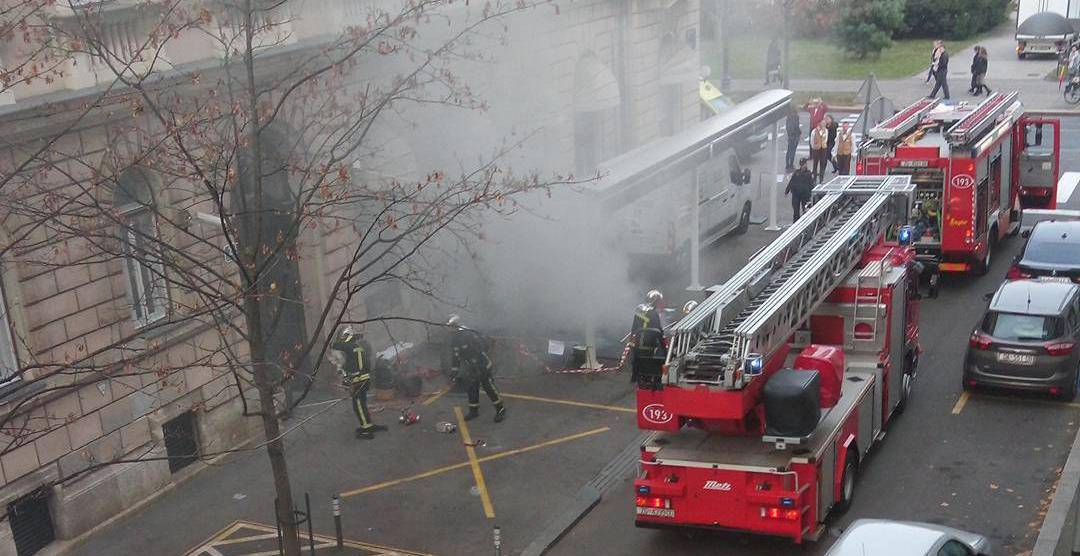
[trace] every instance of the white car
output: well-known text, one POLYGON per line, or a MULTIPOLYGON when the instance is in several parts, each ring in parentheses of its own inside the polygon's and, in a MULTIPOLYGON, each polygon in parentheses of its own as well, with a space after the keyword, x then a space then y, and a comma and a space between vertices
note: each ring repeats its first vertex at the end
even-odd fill
POLYGON ((989 540, 984 536, 934 524, 870 519, 858 519, 851 524, 825 555, 830 556, 987 556, 991 554, 989 540))

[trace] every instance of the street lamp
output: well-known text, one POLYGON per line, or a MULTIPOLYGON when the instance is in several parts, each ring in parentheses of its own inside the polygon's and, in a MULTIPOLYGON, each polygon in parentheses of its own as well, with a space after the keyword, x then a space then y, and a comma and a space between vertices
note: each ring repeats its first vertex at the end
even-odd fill
POLYGON ((721 90, 726 93, 730 93, 731 79, 729 65, 729 30, 728 21, 729 17, 728 8, 728 0, 721 0, 720 20, 721 30, 722 66, 721 90))
POLYGON ((783 21, 784 29, 783 60, 782 64, 783 76, 783 88, 790 89, 789 75, 790 59, 790 13, 794 0, 784 0, 784 7, 783 21))

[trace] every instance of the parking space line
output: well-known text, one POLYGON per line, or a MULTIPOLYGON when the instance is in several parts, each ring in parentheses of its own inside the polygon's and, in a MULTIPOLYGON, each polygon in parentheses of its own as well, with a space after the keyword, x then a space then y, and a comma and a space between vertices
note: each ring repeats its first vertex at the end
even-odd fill
MULTIPOLYGON (((460 463, 444 466, 414 475, 384 482, 340 493, 341 499, 354 496, 441 474, 470 466, 472 462, 466 461, 460 463)), ((482 463, 520 454, 609 431, 610 427, 602 427, 550 440, 521 448, 501 452, 478 458, 478 462, 482 463)))
POLYGON ((987 394, 980 394, 975 398, 992 400, 1011 403, 1033 404, 1063 408, 1067 408, 1080 409, 1080 403, 1074 402, 1068 402, 1045 399, 1038 399, 1019 397, 1015 397, 987 394))
POLYGON ((427 406, 437 400, 449 391, 449 387, 445 387, 440 389, 435 392, 427 399, 420 403, 423 406, 427 406))
POLYGON ((607 405, 558 399, 533 396, 518 394, 501 393, 501 397, 531 401, 560 404, 581 407, 611 411, 621 412, 636 413, 637 409, 620 406, 607 405))
POLYGON ((464 443, 474 478, 476 486, 479 492, 485 515, 489 519, 493 519, 495 515, 485 481, 466 422, 459 406, 455 406, 454 411, 458 424, 459 431, 464 443))
POLYGON ((961 413, 968 400, 970 396, 969 392, 966 390, 964 390, 955 404, 952 410, 952 415, 957 415, 961 413))

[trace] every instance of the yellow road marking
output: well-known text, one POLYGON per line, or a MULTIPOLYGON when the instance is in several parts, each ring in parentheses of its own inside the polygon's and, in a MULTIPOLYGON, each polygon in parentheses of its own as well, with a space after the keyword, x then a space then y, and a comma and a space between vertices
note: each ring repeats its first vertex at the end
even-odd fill
POLYGON ((429 405, 441 397, 449 391, 450 388, 444 387, 431 395, 428 399, 424 400, 421 404, 423 406, 429 405))
POLYGON ((590 403, 532 396, 526 395, 501 393, 503 397, 515 399, 551 403, 567 405, 612 411, 634 413, 638 411, 634 408, 590 403))
POLYGON ((967 402, 970 396, 969 392, 966 390, 964 390, 955 404, 952 410, 952 415, 957 415, 961 413, 967 402))
MULTIPOLYGON (((344 492, 339 494, 340 498, 345 498, 398 485, 403 483, 410 482, 470 466, 471 462, 468 461, 445 466, 407 477, 384 482, 344 492)), ((528 452, 566 442, 609 431, 609 427, 598 428, 567 436, 554 439, 522 448, 514 449, 478 458, 478 462, 482 463, 528 452)))
POLYGON ((454 412, 458 423, 459 431, 463 439, 476 485, 479 492, 485 515, 489 519, 493 519, 495 516, 493 508, 486 485, 466 422, 459 406, 454 406, 454 412))

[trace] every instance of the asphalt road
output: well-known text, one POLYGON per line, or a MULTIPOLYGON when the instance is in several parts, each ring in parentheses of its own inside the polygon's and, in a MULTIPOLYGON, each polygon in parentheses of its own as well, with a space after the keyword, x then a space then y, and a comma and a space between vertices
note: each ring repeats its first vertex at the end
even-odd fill
MULTIPOLYGON (((614 554, 823 554, 841 529, 856 518, 865 517, 928 521, 978 532, 989 536, 1002 554, 1019 554, 1032 548, 1053 487, 1080 419, 1080 403, 1064 403, 1043 397, 984 391, 962 399, 961 366, 967 338, 985 306, 984 294, 995 290, 1023 241, 1016 237, 999 246, 989 274, 983 277, 955 276, 943 281, 940 297, 923 302, 921 318, 922 358, 911 405, 888 429, 887 435, 863 465, 853 505, 846 515, 832 518, 828 535, 813 546, 798 547, 782 540, 727 533, 657 531, 633 527, 632 478, 626 478, 552 550, 551 554, 567 555, 601 551, 614 554)), ((707 257, 710 274, 722 279, 738 268, 746 253, 751 253, 768 237, 755 233, 716 245, 707 257)), ((1062 171, 1080 171, 1080 118, 1066 118, 1063 125, 1062 171)))

